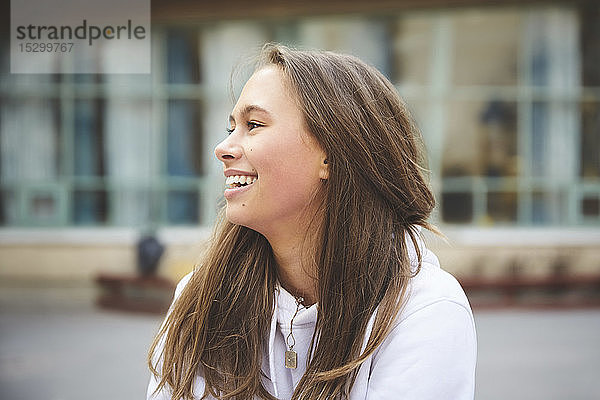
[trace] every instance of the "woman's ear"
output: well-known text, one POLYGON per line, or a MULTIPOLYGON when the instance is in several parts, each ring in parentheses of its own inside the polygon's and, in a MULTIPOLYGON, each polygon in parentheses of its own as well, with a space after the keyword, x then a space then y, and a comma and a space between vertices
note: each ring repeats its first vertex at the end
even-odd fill
POLYGON ((325 180, 327 180, 329 176, 329 163, 327 158, 324 158, 322 163, 321 164, 319 172, 319 175, 320 179, 325 180))

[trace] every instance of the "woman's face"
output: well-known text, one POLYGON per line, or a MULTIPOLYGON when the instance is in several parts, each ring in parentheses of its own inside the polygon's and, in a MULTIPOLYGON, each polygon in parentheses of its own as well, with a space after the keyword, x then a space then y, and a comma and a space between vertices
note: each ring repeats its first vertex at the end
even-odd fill
POLYGON ((267 66, 255 72, 245 85, 230 117, 230 135, 215 148, 216 157, 223 163, 227 187, 224 193, 227 203, 227 219, 233 223, 246 226, 267 235, 288 228, 295 229, 315 212, 308 207, 322 180, 327 178, 327 166, 324 162, 326 155, 311 134, 307 131, 302 114, 284 82, 281 70, 274 66, 267 66))

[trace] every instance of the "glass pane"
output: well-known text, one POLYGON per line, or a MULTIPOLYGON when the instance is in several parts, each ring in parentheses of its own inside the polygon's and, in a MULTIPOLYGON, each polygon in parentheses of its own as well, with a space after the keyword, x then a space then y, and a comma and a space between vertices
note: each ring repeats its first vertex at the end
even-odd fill
POLYGON ((551 101, 534 101, 531 106, 531 128, 529 140, 530 156, 524 159, 530 164, 531 177, 551 179, 555 182, 561 182, 566 183, 571 182, 577 177, 580 163, 578 159, 579 145, 573 140, 576 130, 581 129, 577 121, 580 116, 579 104, 574 102, 553 100, 551 101))
POLYGON ((171 176, 198 176, 202 174, 202 131, 200 121, 200 116, 201 108, 198 101, 180 100, 170 100, 168 107, 169 112, 168 119, 168 145, 167 164, 168 174, 171 176))
POLYGON ((517 176, 517 152, 516 103, 500 101, 491 98, 485 102, 469 101, 458 101, 450 102, 448 108, 448 116, 444 141, 442 172, 444 177, 471 176, 485 176, 494 177, 517 176))
POLYGON ((444 222, 449 223, 468 223, 472 222, 473 216, 473 194, 468 192, 446 192, 442 194, 442 217, 444 222))
POLYGON ((60 151, 60 143, 59 139, 60 131, 59 102, 53 99, 41 99, 32 98, 25 100, 3 101, 0 110, 0 174, 5 181, 54 181, 59 173, 60 151))
POLYGON ((520 13, 516 11, 478 10, 470 10, 456 14, 453 18, 453 43, 454 47, 452 72, 454 85, 517 85, 517 68, 519 45, 521 38, 521 22, 520 13))
POLYGON ((107 220, 107 196, 106 191, 102 191, 98 190, 94 191, 88 190, 76 190, 73 194, 73 223, 77 225, 84 225, 105 223, 107 220))
POLYGON ((581 8, 580 16, 581 32, 580 31, 582 62, 582 81, 584 86, 600 86, 600 5, 594 2, 583 2, 579 4, 581 8))
POLYGON ((566 206, 566 195, 562 192, 547 192, 535 191, 532 196, 532 213, 533 223, 544 225, 565 223, 567 219, 566 206))
POLYGON ((581 104, 581 144, 580 173, 583 178, 596 178, 600 177, 600 102, 585 102, 581 104))
POLYGON ((557 89, 567 89, 580 84, 580 59, 578 18, 573 8, 569 9, 564 7, 553 7, 540 9, 526 14, 524 26, 526 33, 523 38, 523 48, 527 50, 526 58, 528 75, 523 77, 533 85, 551 87, 557 89))
POLYGON ((584 217, 589 217, 596 218, 600 217, 600 196, 589 195, 582 198, 581 205, 582 213, 584 217))
POLYGON ((387 24, 385 19, 358 17, 360 16, 311 16, 300 20, 298 27, 298 42, 305 48, 316 48, 351 54, 372 65, 389 77, 388 64, 388 56, 391 45, 388 41, 387 24))
POLYGON ((70 78, 73 82, 78 83, 99 83, 103 80, 101 78, 103 74, 90 74, 83 73, 79 74, 72 74, 70 78))
POLYGON ((179 30, 170 30, 167 34, 167 82, 172 83, 196 83, 200 82, 199 41, 197 31, 179 30))
POLYGON ((137 227, 144 227, 152 221, 153 221, 152 206, 153 197, 151 191, 139 189, 140 190, 131 189, 133 190, 119 190, 111 194, 110 199, 111 213, 111 217, 117 225, 137 227))
POLYGON ((399 20, 395 34, 395 45, 394 58, 392 61, 392 76, 395 82, 405 85, 424 85, 429 82, 430 68, 430 58, 432 53, 433 39, 433 25, 432 18, 424 15, 417 15, 404 17, 399 20))
POLYGON ((75 102, 74 138, 73 169, 74 176, 100 176, 104 174, 103 157, 102 103, 97 100, 79 100, 75 102))
POLYGON ((156 130, 152 126, 153 115, 151 101, 137 101, 125 99, 111 98, 106 101, 103 114, 104 140, 105 155, 104 166, 107 175, 114 180, 133 180, 140 181, 153 175, 153 169, 154 146, 157 140, 154 136, 156 130))
POLYGON ((193 191, 186 191, 180 190, 178 191, 169 191, 167 200, 168 204, 167 214, 168 222, 175 224, 197 224, 199 221, 199 197, 197 192, 193 191))
POLYGON ((50 223, 54 223, 58 222, 59 203, 57 197, 52 193, 40 192, 29 195, 27 206, 27 217, 29 221, 35 225, 44 225, 50 223))
POLYGON ((160 175, 160 171, 155 166, 158 151, 165 152, 164 148, 159 146, 159 139, 155 136, 159 131, 152 127, 153 115, 151 101, 136 101, 128 99, 110 98, 105 103, 104 123, 105 151, 104 170, 109 182, 117 185, 114 192, 110 193, 109 209, 110 213, 110 222, 118 225, 135 226, 142 224, 149 218, 150 202, 151 197, 146 190, 154 176, 160 175))
POLYGON ((487 196, 487 215, 490 220, 490 222, 495 223, 516 222, 517 216, 517 194, 514 192, 489 192, 487 196))
POLYGON ((0 193, 0 225, 14 225, 17 223, 18 219, 17 215, 18 211, 18 204, 16 200, 16 193, 11 190, 2 190, 0 193))
POLYGON ((532 122, 531 137, 531 172, 533 176, 545 176, 547 165, 545 161, 549 141, 548 134, 549 129, 548 125, 549 119, 549 105, 545 102, 534 102, 532 105, 531 124, 532 122))

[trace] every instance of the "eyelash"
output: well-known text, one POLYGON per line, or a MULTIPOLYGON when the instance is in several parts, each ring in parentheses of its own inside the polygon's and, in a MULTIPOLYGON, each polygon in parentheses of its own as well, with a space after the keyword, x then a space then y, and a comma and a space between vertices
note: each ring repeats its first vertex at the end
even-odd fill
POLYGON ((247 125, 250 131, 256 128, 262 127, 263 125, 256 122, 250 121, 246 123, 248 124, 247 125))
MULTIPOLYGON (((265 126, 261 124, 256 122, 250 121, 248 121, 247 124, 249 131, 261 127, 265 126)), ((228 134, 230 134, 234 132, 235 128, 226 128, 227 135, 228 134)))

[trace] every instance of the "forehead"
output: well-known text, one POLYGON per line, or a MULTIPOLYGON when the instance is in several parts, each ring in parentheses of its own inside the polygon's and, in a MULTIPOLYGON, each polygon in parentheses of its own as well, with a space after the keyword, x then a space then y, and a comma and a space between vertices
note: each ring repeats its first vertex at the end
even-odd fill
POLYGON ((277 66, 266 66, 256 71, 246 83, 235 106, 232 114, 235 116, 249 110, 257 111, 262 109, 272 113, 280 111, 290 111, 294 109, 299 112, 297 105, 286 84, 283 72, 277 66))

